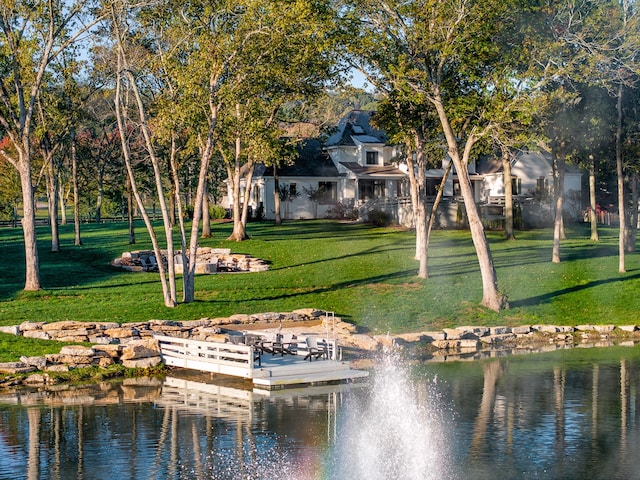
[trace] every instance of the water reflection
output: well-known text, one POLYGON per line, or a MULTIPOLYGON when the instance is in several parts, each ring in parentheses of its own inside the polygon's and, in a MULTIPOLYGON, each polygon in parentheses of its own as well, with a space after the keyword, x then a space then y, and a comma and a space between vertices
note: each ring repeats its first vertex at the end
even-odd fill
POLYGON ((637 407, 640 350, 632 347, 566 351, 464 363, 403 365, 394 360, 382 362, 367 386, 341 386, 261 393, 242 382, 192 375, 171 376, 164 380, 140 379, 49 391, 0 394, 0 478, 25 479, 121 478, 140 479, 327 479, 339 478, 610 479, 640 479, 640 466, 635 452, 640 448, 640 412, 637 407))

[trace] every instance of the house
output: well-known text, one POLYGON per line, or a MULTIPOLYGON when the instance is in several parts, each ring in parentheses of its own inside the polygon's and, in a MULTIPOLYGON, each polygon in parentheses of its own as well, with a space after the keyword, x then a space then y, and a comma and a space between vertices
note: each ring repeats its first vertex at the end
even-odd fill
MULTIPOLYGON (((375 129, 370 121, 375 112, 354 109, 341 119, 334 132, 326 139, 305 139, 298 144, 296 158, 290 165, 279 166, 277 172, 281 203, 281 218, 286 219, 305 219, 337 217, 349 212, 356 218, 365 219, 372 210, 385 211, 395 223, 412 225, 408 172, 401 145, 389 145, 385 132, 375 129)), ((552 160, 548 152, 519 151, 511 162, 514 200, 521 206, 525 226, 539 226, 549 220, 550 205, 538 201, 549 197, 553 183, 552 160)), ((488 156, 469 164, 469 172, 476 202, 484 218, 490 220, 503 219, 504 193, 503 168, 499 158, 488 156)), ((261 212, 264 219, 275 219, 275 181, 273 168, 258 163, 253 176, 250 205, 253 212, 261 212)), ((460 225, 464 218, 458 178, 454 170, 444 185, 442 203, 438 211, 437 226, 444 228, 460 225)), ((567 165, 564 184, 566 210, 580 215, 581 172, 567 165)), ((427 170, 426 175, 428 198, 434 199, 449 159, 444 158, 442 168, 427 170)))
MULTIPOLYGON (((305 139, 297 145, 297 157, 292 164, 280 166, 277 171, 281 202, 281 215, 283 219, 302 219, 323 218, 339 215, 335 212, 354 211, 360 217, 365 211, 392 206, 393 218, 397 221, 402 221, 396 211, 398 204, 404 202, 408 211, 409 203, 408 177, 402 163, 400 146, 388 145, 388 139, 385 133, 372 127, 369 120, 375 112, 354 110, 340 121, 334 133, 325 140, 305 139)), ((275 219, 274 193, 275 183, 273 168, 259 164, 255 169, 252 181, 251 207, 253 211, 262 211, 265 219, 275 219)))

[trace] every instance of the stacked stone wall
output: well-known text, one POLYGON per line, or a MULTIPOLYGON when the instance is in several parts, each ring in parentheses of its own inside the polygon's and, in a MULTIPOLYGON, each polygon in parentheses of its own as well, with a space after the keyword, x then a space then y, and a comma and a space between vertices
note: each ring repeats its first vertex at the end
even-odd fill
POLYGON ((106 367, 115 363, 131 368, 147 368, 157 366, 162 361, 158 345, 154 338, 155 334, 196 340, 226 342, 225 329, 278 328, 293 329, 298 328, 321 335, 327 333, 338 340, 340 346, 354 354, 354 358, 366 356, 362 354, 398 349, 417 351, 422 359, 439 361, 473 359, 569 348, 607 346, 618 344, 634 346, 640 339, 640 329, 635 325, 618 326, 610 325, 581 325, 577 326, 541 325, 511 327, 503 326, 492 327, 464 326, 436 331, 427 331, 393 335, 371 335, 359 333, 354 325, 344 322, 325 311, 309 308, 284 313, 274 312, 255 314, 239 314, 228 317, 181 321, 155 320, 129 323, 64 321, 58 322, 24 322, 19 325, 0 327, 0 332, 34 338, 88 344, 92 346, 64 346, 58 354, 41 357, 22 357, 19 362, 0 363, 0 374, 61 371, 88 366, 106 367), (303 321, 304 327, 295 327, 303 321))

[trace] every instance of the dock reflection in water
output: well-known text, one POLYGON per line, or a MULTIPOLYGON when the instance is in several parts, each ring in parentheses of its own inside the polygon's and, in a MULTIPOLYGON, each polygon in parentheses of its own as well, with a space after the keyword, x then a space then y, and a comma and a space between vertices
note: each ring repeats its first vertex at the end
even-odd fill
POLYGON ((243 479, 298 480, 352 478, 378 478, 368 468, 369 464, 389 478, 499 479, 640 479, 640 348, 601 348, 499 358, 486 361, 404 365, 391 361, 374 371, 368 384, 267 392, 254 390, 242 381, 193 374, 168 377, 164 380, 142 379, 42 392, 0 393, 0 479, 243 479))
POLYGON ((343 385, 257 393, 247 389, 249 384, 233 379, 219 379, 213 384, 208 374, 196 374, 184 371, 182 377, 168 377, 163 380, 137 379, 44 393, 38 392, 0 395, 0 478, 57 479, 65 480, 74 478, 181 479, 242 479, 311 479, 317 477, 338 409, 336 405, 351 386, 343 385))

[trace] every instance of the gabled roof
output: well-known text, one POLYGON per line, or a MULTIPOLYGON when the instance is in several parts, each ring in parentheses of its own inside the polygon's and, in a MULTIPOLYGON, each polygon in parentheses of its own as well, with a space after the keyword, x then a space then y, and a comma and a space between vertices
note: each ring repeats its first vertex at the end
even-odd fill
MULTIPOLYGON (((552 169, 553 160, 551 154, 547 151, 530 151, 522 150, 517 152, 512 162, 512 169, 518 165, 525 169, 531 165, 536 164, 550 173, 552 169)), ((476 172, 481 175, 489 175, 503 172, 502 162, 501 159, 495 156, 486 156, 478 159, 476 163, 476 172)), ((565 173, 572 174, 580 174, 580 170, 567 163, 565 167, 565 173)))
MULTIPOLYGON (((338 177, 338 171, 331 159, 323 148, 323 144, 318 139, 306 139, 296 146, 297 155, 292 165, 283 165, 278 167, 278 175, 282 177, 338 177)), ((273 177, 273 167, 269 166, 264 169, 263 176, 273 177)))
POLYGON ((359 177, 390 177, 397 176, 406 177, 405 173, 396 167, 388 165, 384 166, 363 166, 356 162, 340 162, 341 165, 347 168, 359 177))
POLYGON ((388 140, 387 136, 383 131, 374 129, 370 124, 370 119, 376 112, 361 110, 353 110, 339 121, 337 127, 337 131, 327 139, 326 144, 328 148, 340 146, 356 146, 356 141, 360 143, 379 143, 386 144, 388 140))

